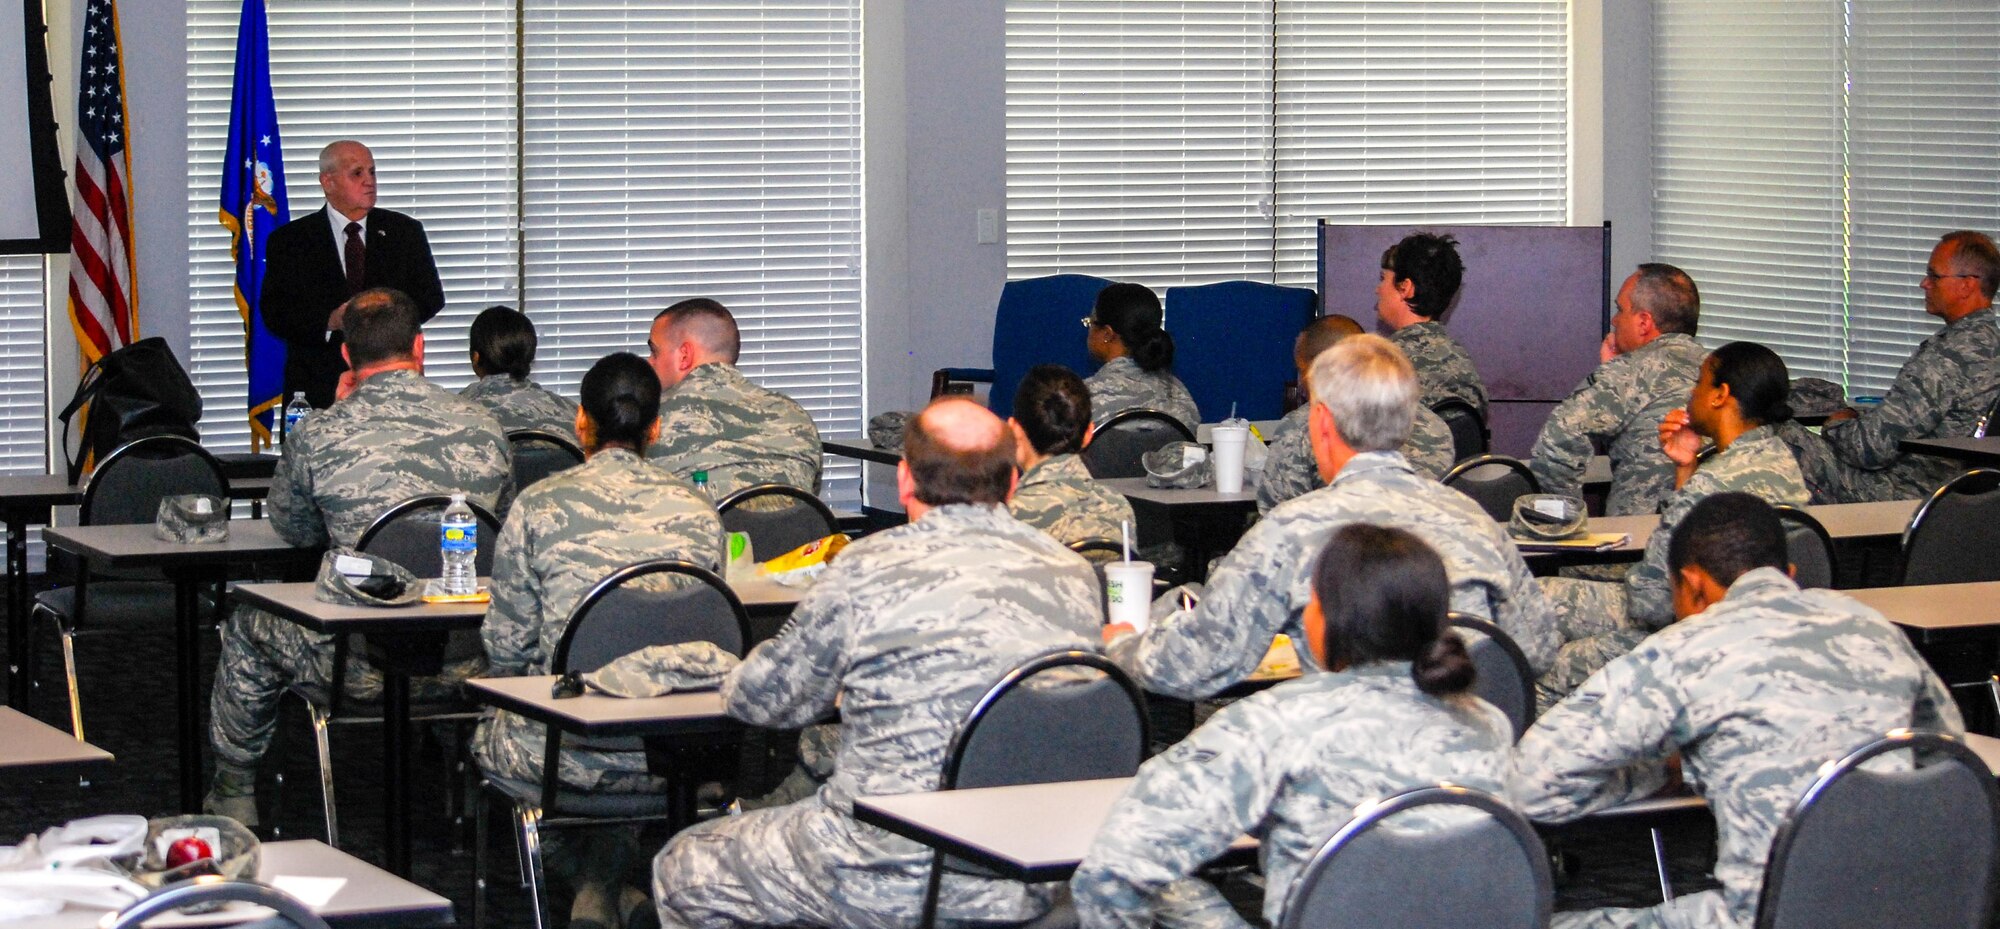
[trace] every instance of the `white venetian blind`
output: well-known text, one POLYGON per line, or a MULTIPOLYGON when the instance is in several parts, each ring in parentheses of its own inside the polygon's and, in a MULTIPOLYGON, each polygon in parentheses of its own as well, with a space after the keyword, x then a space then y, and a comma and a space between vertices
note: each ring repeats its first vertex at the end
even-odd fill
MULTIPOLYGON (((43 416, 47 381, 44 346, 49 338, 74 338, 66 332, 50 335, 45 332, 46 298, 44 288, 44 258, 40 255, 0 255, 0 473, 42 474, 47 472, 48 429, 43 416)), ((66 404, 68 396, 56 399, 66 404)))
MULTIPOLYGON (((740 365, 750 377, 801 402, 826 436, 859 436, 862 426, 860 3, 856 0, 803 0, 781 4, 735 0, 525 0, 524 16, 525 303, 539 330, 538 378, 571 395, 589 365, 613 350, 643 352, 655 313, 684 297, 709 296, 729 305, 744 333, 740 365)), ((836 465, 825 475, 830 499, 858 499, 858 474, 851 465, 836 465)))
POLYGON ((1345 223, 1561 224, 1567 220, 1569 26, 1567 0, 1276 0, 1276 133, 1277 275, 1280 283, 1313 286, 1317 276, 1315 221, 1322 218, 1345 223))
MULTIPOLYGON (((289 206, 295 220, 324 203, 317 182, 317 153, 328 142, 348 137, 368 144, 377 159, 379 206, 411 214, 424 224, 443 283, 447 307, 427 328, 427 372, 450 386, 470 378, 464 334, 473 315, 490 304, 517 301, 516 188, 516 14, 511 0, 268 0, 272 80, 283 141, 289 206)), ((243 324, 233 301, 229 234, 217 221, 220 152, 225 140, 240 0, 188 0, 190 313, 193 356, 187 366, 205 400, 204 441, 211 448, 247 448, 243 324)))
POLYGON ((1270 159, 1271 132, 1271 0, 1006 0, 1006 237, 1010 278, 1072 272, 1141 281, 1154 287, 1237 278, 1270 279, 1272 250, 1270 159))
POLYGON ((1762 342, 1785 356, 1794 376, 1813 375, 1841 381, 1845 340, 1841 331, 1842 277, 1842 11, 1840 3, 1797 3, 1780 0, 1670 0, 1655 5, 1654 218, 1655 255, 1688 271, 1702 292, 1701 334, 1710 345, 1740 339, 1762 342))
POLYGON ((1849 315, 1852 325, 1851 380, 1868 392, 1885 389, 1920 340, 1941 328, 1939 319, 1925 315, 1919 283, 1931 250, 1943 233, 1961 228, 2000 234, 2000 7, 1989 0, 1873 0, 1852 4, 1850 156, 1852 235, 1849 315))

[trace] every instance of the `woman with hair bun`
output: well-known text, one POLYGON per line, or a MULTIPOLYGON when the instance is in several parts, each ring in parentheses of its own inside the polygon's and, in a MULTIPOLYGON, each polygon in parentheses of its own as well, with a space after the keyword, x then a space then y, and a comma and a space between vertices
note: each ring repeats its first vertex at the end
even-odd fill
MULTIPOLYGON (((572 423, 587 457, 585 463, 545 478, 520 493, 498 537, 489 610, 481 631, 490 664, 488 676, 545 675, 570 613, 588 590, 616 569, 636 562, 662 558, 681 559, 719 573, 724 560, 724 533, 714 507, 684 480, 644 460, 644 451, 658 434, 661 386, 648 362, 622 351, 598 361, 582 380, 580 408, 573 408, 572 423)), ((620 884, 627 868, 640 862, 637 829, 611 827, 567 831, 550 846, 549 870, 575 886, 571 925, 592 919, 604 926, 624 925, 627 912, 650 904, 639 890, 620 884)), ((473 740, 474 757, 487 775, 538 784, 543 769, 544 727, 513 714, 488 710, 473 740)), ((573 748, 565 745, 558 769, 564 788, 594 792, 658 792, 665 782, 649 774, 644 752, 573 748)), ((635 585, 656 590, 672 583, 665 575, 635 581, 635 585)))
POLYGON ((477 379, 459 394, 490 409, 506 431, 539 430, 570 437, 576 404, 544 388, 529 379, 538 343, 534 324, 524 313, 498 304, 478 314, 469 331, 470 362, 477 379))
POLYGON ((1732 342, 1713 350, 1704 360, 1686 408, 1669 412, 1658 427, 1661 446, 1676 468, 1674 493, 1664 502, 1659 526, 1650 537, 1642 560, 1627 572, 1623 582, 1544 577, 1541 583, 1558 611, 1566 643, 1539 685, 1538 703, 1546 710, 1602 667, 1674 620, 1667 549, 1675 528, 1693 505, 1714 494, 1729 491, 1747 492, 1773 505, 1805 506, 1811 497, 1793 452, 1776 433, 1775 426, 1793 418, 1787 403, 1791 383, 1786 365, 1773 350, 1753 342, 1732 342), (1716 450, 1704 460, 1699 457, 1705 441, 1716 450))
POLYGON ((1315 563, 1304 624, 1313 653, 1329 672, 1312 673, 1226 706, 1177 746, 1147 761, 1108 817, 1070 883, 1082 926, 1238 925, 1242 923, 1216 888, 1192 875, 1245 831, 1259 836, 1266 884, 1263 914, 1275 926, 1293 882, 1318 846, 1348 820, 1360 803, 1443 781, 1502 795, 1513 730, 1502 711, 1468 693, 1475 673, 1463 641, 1445 626, 1449 592, 1444 565, 1435 551, 1406 530, 1356 523, 1334 532, 1315 563))
POLYGON ((1085 381, 1098 424, 1122 411, 1137 408, 1154 409, 1171 415, 1193 432, 1202 420, 1197 405, 1185 386, 1172 372, 1175 347, 1171 336, 1164 331, 1161 303, 1150 289, 1137 283, 1115 283, 1102 290, 1096 300, 1092 315, 1084 321, 1089 351, 1102 367, 1085 381))

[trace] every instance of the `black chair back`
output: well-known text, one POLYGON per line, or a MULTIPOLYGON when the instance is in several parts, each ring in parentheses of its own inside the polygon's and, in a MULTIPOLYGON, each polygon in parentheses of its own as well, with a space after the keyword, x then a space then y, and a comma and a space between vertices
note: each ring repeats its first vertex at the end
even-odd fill
POLYGON ((1540 493, 1539 483, 1527 465, 1517 459, 1493 454, 1483 454, 1457 462, 1443 477, 1442 483, 1471 497, 1495 520, 1503 522, 1511 520, 1513 503, 1519 496, 1540 493))
POLYGON ((1546 852, 1531 825, 1508 805, 1486 793, 1461 787, 1439 786, 1413 789, 1360 807, 1355 817, 1320 847, 1288 893, 1278 929, 1458 929, 1474 925, 1491 929, 1541 929, 1548 925, 1553 907, 1552 881, 1546 852), (1427 817, 1448 811, 1459 814, 1424 828, 1403 828, 1415 815, 1427 817))
POLYGON ((2000 788, 1985 763, 1959 740, 1931 733, 1898 730, 1853 752, 1822 771, 1786 817, 1773 840, 1755 924, 1759 929, 1797 929, 1829 927, 1922 926, 1934 929, 1971 929, 1990 925, 1997 863, 2000 859, 2000 788), (1914 767, 1893 772, 1862 764, 1885 753, 1911 751, 1914 767))
POLYGON ((1173 442, 1192 442, 1196 439, 1178 419, 1158 410, 1135 408, 1121 411, 1107 419, 1096 428, 1093 438, 1078 455, 1088 470, 1098 480, 1146 476, 1142 455, 1173 442))
POLYGON ((1485 619, 1451 612, 1448 624, 1454 629, 1477 634, 1466 636, 1468 652, 1476 669, 1472 693, 1492 704, 1507 715, 1517 740, 1534 721, 1536 714, 1535 676, 1523 652, 1505 631, 1485 619))
POLYGON ((247 881, 224 881, 204 878, 176 882, 162 887, 118 912, 107 929, 137 929, 156 917, 190 907, 217 907, 226 903, 241 902, 264 907, 274 912, 274 916, 265 918, 259 925, 291 925, 301 929, 328 929, 327 923, 292 895, 263 884, 247 881))
POLYGON ((1903 560, 1902 586, 2000 580, 2000 559, 1992 556, 2000 547, 2000 470, 1979 467, 1955 477, 1933 493, 1915 512, 1902 538, 1903 560))
POLYGON ((748 533, 756 559, 766 560, 788 553, 808 543, 839 533, 838 519, 826 505, 813 494, 787 485, 765 484, 742 489, 724 498, 716 507, 725 530, 748 533))
POLYGON ((713 572, 685 560, 655 559, 624 566, 599 581, 572 609, 550 665, 552 672, 594 671, 619 658, 649 646, 707 641, 741 657, 748 649, 751 637, 747 610, 725 581, 713 572), (635 580, 664 574, 679 579, 670 590, 654 590, 632 585, 635 580))
MULTIPOLYGON (((440 577, 442 572, 440 548, 440 524, 443 511, 450 503, 450 494, 428 494, 409 498, 392 506, 377 517, 363 533, 355 546, 356 550, 393 561, 421 579, 440 577)), ((478 525, 476 568, 480 576, 490 576, 500 528, 500 521, 479 503, 468 500, 478 525)))
POLYGON ((1833 588, 1838 576, 1838 562, 1830 535, 1823 525, 1809 513, 1796 506, 1780 505, 1775 507, 1786 532, 1786 540, 1789 560, 1793 566, 1795 579, 1801 588, 1833 588))
POLYGON ((1485 421, 1475 406, 1458 398, 1448 398, 1433 406, 1432 410, 1446 423, 1453 437, 1455 460, 1461 461, 1488 453, 1490 446, 1490 438, 1485 421))
POLYGON ((207 494, 228 499, 229 485, 220 462, 199 444, 181 436, 159 435, 142 438, 116 448, 97 465, 84 489, 79 516, 80 525, 108 525, 150 523, 156 521, 160 500, 178 494, 207 494))
POLYGON ((542 430, 513 430, 505 435, 512 449, 513 475, 517 491, 522 490, 544 478, 582 463, 585 459, 584 451, 570 437, 542 430))

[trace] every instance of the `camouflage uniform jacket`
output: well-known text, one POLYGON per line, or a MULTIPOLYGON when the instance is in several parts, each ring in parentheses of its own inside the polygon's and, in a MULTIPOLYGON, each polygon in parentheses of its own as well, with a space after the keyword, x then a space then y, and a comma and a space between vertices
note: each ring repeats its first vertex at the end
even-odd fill
MULTIPOLYGON (((848 546, 804 596, 778 637, 758 645, 721 687, 727 714, 753 725, 794 730, 820 720, 839 707, 843 735, 830 779, 808 801, 830 814, 797 848, 826 858, 808 873, 831 871, 841 878, 825 892, 868 910, 915 914, 932 856, 918 844, 850 819, 854 797, 935 790, 957 725, 991 684, 1029 658, 1062 649, 1094 650, 1102 615, 1097 577, 1085 559, 996 506, 958 504, 934 508, 912 523, 865 537, 848 546)), ((952 918, 1026 919, 1045 908, 1046 893, 1014 882, 947 878, 940 913, 952 918)))
POLYGON ((499 424, 484 406, 454 395, 413 371, 397 370, 371 376, 348 397, 308 417, 283 448, 269 497, 268 511, 273 527, 284 540, 299 547, 326 544, 352 548, 376 517, 392 505, 417 495, 459 492, 503 518, 512 494, 511 452, 499 424))
POLYGON ((1121 523, 1136 523, 1129 500, 1092 478, 1079 457, 1073 454, 1049 456, 1023 473, 1007 509, 1015 518, 1048 534, 1065 545, 1092 538, 1118 540, 1121 536, 1121 523))
MULTIPOLYGON (((1273 430, 1268 455, 1257 490, 1259 512, 1263 515, 1279 504, 1323 486, 1311 448, 1308 427, 1310 403, 1289 412, 1273 430)), ((1414 414, 1411 433, 1401 451, 1419 473, 1434 479, 1442 479, 1455 462, 1454 442, 1448 426, 1438 415, 1420 404, 1414 414)))
POLYGON ((1145 763, 1125 795, 1115 804, 1071 882, 1082 927, 1151 927, 1158 898, 1169 883, 1189 876, 1246 831, 1259 837, 1265 885, 1264 916, 1273 926, 1299 872, 1325 840, 1353 817, 1357 805, 1404 790, 1444 781, 1501 795, 1513 732, 1502 712, 1473 696, 1438 698, 1423 694, 1411 678, 1411 665, 1407 662, 1374 664, 1294 680, 1226 706, 1181 743, 1145 763))
POLYGON ((1431 408, 1447 399, 1460 399, 1474 406, 1483 418, 1488 416, 1487 391, 1466 349, 1448 334, 1441 323, 1431 321, 1417 323, 1394 332, 1389 337, 1405 354, 1412 364, 1421 388, 1421 405, 1431 408))
POLYGON ((1608 443, 1613 478, 1605 510, 1610 515, 1654 514, 1673 493, 1675 467, 1659 445, 1658 426, 1669 411, 1686 406, 1708 351, 1689 335, 1670 332, 1633 351, 1614 358, 1597 368, 1563 401, 1552 410, 1531 451, 1531 468, 1544 492, 1582 498, 1582 474, 1592 456, 1593 440, 1608 443))
MULTIPOLYGON (((1490 619, 1515 639, 1538 674, 1550 665, 1559 643, 1555 611, 1500 525, 1468 497, 1418 474, 1399 453, 1370 451, 1352 458, 1328 486, 1282 504, 1251 528, 1213 573, 1205 595, 1192 611, 1179 610, 1153 623, 1143 633, 1121 636, 1106 647, 1111 657, 1152 692, 1188 699, 1205 698, 1244 679, 1263 658, 1275 633, 1287 633, 1296 643, 1305 641, 1301 615, 1310 598, 1312 565, 1329 536, 1343 525, 1359 522, 1403 528, 1419 536, 1440 553, 1452 584, 1451 609, 1490 619)), ((1301 654, 1303 664, 1313 666, 1309 655, 1301 654)))
MULTIPOLYGON (((522 493, 500 534, 493 568, 492 603, 481 630, 493 677, 550 673, 549 664, 572 610, 587 592, 611 572, 634 562, 673 557, 719 572, 725 552, 721 524, 713 508, 685 482, 645 463, 635 452, 614 448, 595 453, 582 465, 547 478, 522 493)), ((545 727, 510 713, 489 713, 474 744, 482 766, 492 773, 527 781, 538 780, 542 766, 545 727)), ((570 750, 563 751, 562 781, 579 789, 593 789, 607 770, 641 775, 647 770, 642 752, 570 750)))
POLYGON ((517 381, 507 374, 494 374, 478 379, 459 392, 459 396, 485 405, 498 420, 506 431, 535 430, 550 432, 573 440, 578 404, 525 379, 517 381))
POLYGON ((1107 362, 1094 374, 1085 380, 1089 393, 1095 422, 1100 424, 1119 412, 1136 408, 1152 409, 1168 414, 1181 422, 1192 433, 1201 422, 1201 415, 1196 403, 1182 382, 1168 370, 1150 372, 1142 371, 1131 357, 1125 356, 1107 362))
MULTIPOLYGON (((2000 391, 2000 317, 1990 308, 1971 313, 1925 339, 1903 367, 1879 405, 1861 410, 1857 419, 1827 424, 1820 433, 1840 463, 1856 469, 1884 472, 1872 480, 1867 499, 1911 499, 1925 497, 1963 469, 1960 463, 1939 457, 1901 454, 1897 444, 1903 439, 1970 436, 1977 420, 1987 412, 2000 391)), ((1843 494, 1843 500, 1858 499, 1865 495, 1843 494)))
POLYGON ((1509 788, 1525 813, 1539 820, 1558 822, 1651 794, 1663 784, 1659 762, 1680 751, 1686 782, 1708 799, 1720 833, 1715 874, 1734 925, 1751 926, 1770 843, 1782 818, 1823 764, 1899 726, 1963 733, 1961 717, 1946 689, 1900 631, 1874 611, 1837 592, 1801 589, 1775 568, 1758 568, 1737 579, 1721 602, 1648 638, 1633 651, 1607 665, 1535 724, 1519 743, 1509 788))
POLYGON ((1633 624, 1657 630, 1673 621, 1671 580, 1667 568, 1667 552, 1673 530, 1695 504, 1715 493, 1746 492, 1774 505, 1804 506, 1810 496, 1796 461, 1787 445, 1776 437, 1772 427, 1762 426, 1741 434, 1728 447, 1710 457, 1667 501, 1658 526, 1650 537, 1642 560, 1626 573, 1627 615, 1633 624))
POLYGON ((760 484, 776 483, 818 493, 821 471, 821 444, 813 419, 801 405, 784 395, 753 383, 732 365, 714 363, 698 366, 661 399, 659 439, 650 447, 646 458, 684 480, 691 480, 696 471, 707 471, 709 495, 717 502, 736 491, 760 484))

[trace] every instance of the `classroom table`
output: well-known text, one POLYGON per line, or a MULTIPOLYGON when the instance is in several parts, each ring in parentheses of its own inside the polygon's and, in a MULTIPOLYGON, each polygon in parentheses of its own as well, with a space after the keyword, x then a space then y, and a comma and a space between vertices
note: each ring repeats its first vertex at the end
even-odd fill
POLYGON ((902 452, 875 447, 864 439, 851 441, 822 440, 822 450, 827 453, 857 460, 894 466, 902 461, 902 452))
MULTIPOLYGON (((293 894, 334 929, 445 929, 456 924, 455 908, 448 898, 392 875, 361 860, 315 840, 263 842, 256 880, 293 894)), ((265 909, 236 902, 210 914, 166 914, 147 924, 150 929, 235 925, 265 918, 271 914, 265 909)), ((57 913, 10 923, 10 929, 96 929, 106 914, 101 910, 72 906, 57 913)))
POLYGON ((1973 467, 1989 467, 2000 465, 2000 435, 1980 438, 1966 437, 1920 439, 1904 439, 1899 441, 1899 450, 1908 453, 1942 457, 1959 461, 1973 467))
POLYGON ((2000 636, 2000 581, 1871 588, 1848 590, 1847 594, 1878 611, 1902 629, 1920 646, 1972 641, 1992 641, 2000 636))
MULTIPOLYGON (((70 484, 63 475, 0 475, 0 524, 4 524, 7 579, 6 596, 8 644, 8 705, 19 707, 26 705, 29 683, 22 674, 27 658, 28 619, 31 595, 29 588, 28 531, 31 526, 49 524, 53 507, 80 505, 84 487, 70 484)), ((233 499, 261 501, 270 491, 271 477, 268 472, 260 476, 231 477, 230 494, 233 499)), ((253 471, 264 469, 246 464, 240 467, 253 471)))
POLYGON ((11 708, 0 708, 0 773, 26 773, 39 774, 58 773, 110 763, 115 759, 111 753, 74 737, 71 733, 54 728, 11 708))
POLYGON ((1170 525, 1174 540, 1186 550, 1184 575, 1193 580, 1205 580, 1209 562, 1230 550, 1242 536, 1257 511, 1256 488, 1246 480, 1245 490, 1225 494, 1210 486, 1195 488, 1157 488, 1148 486, 1146 477, 1104 479, 1098 482, 1126 497, 1137 519, 1170 525))
POLYGON ((44 539, 48 545, 88 559, 93 568, 115 571, 160 570, 173 582, 180 770, 181 810, 197 813, 201 796, 201 733, 199 729, 199 645, 197 623, 199 585, 223 580, 231 567, 250 562, 278 560, 317 560, 318 550, 297 548, 279 537, 274 527, 265 520, 233 520, 227 540, 213 543, 188 544, 157 539, 152 523, 45 528, 44 539))
MULTIPOLYGON (((1814 505, 1803 508, 1827 529, 1830 538, 1836 541, 1899 537, 1922 500, 1898 500, 1860 503, 1814 505)), ((1628 535, 1627 541, 1610 549, 1523 553, 1531 562, 1574 564, 1628 562, 1640 560, 1652 533, 1658 527, 1659 519, 1654 515, 1592 517, 1586 526, 1589 532, 1628 535)))

